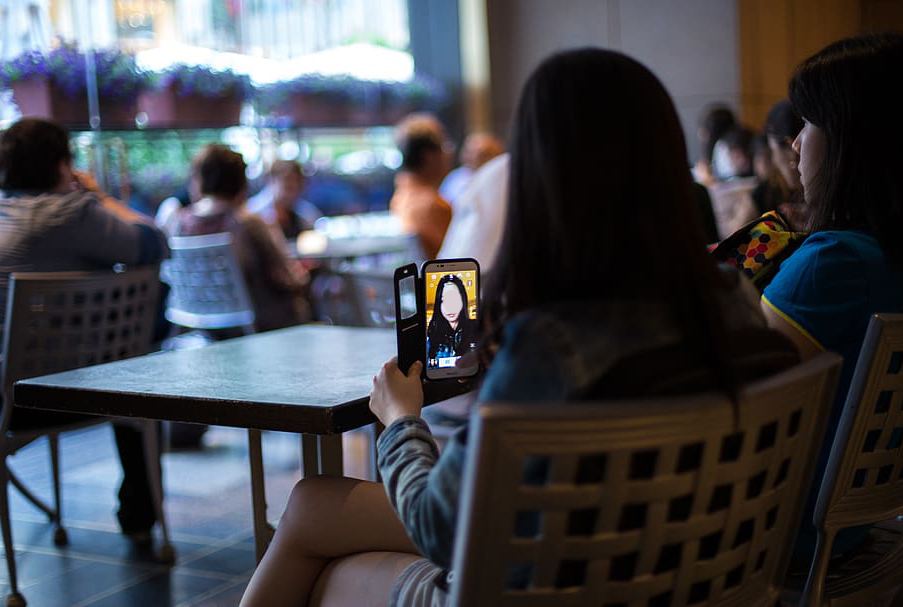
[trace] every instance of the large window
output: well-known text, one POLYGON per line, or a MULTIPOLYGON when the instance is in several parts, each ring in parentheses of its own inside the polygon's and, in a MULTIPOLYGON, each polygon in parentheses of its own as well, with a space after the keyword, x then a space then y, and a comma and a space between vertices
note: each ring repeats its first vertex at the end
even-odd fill
MULTIPOLYGON (((140 68, 160 72, 177 63, 207 66, 217 70, 229 69, 249 76, 254 84, 260 86, 310 73, 353 76, 362 79, 406 81, 413 76, 407 0, 18 0, 0 5, 0 33, 3 59, 11 58, 26 50, 46 50, 63 42, 85 49, 117 48, 135 55, 140 68)), ((389 128, 262 128, 268 121, 255 119, 253 110, 251 120, 242 119, 243 126, 221 129, 137 130, 117 131, 102 123, 105 133, 72 132, 78 167, 96 171, 100 182, 115 195, 130 200, 134 207, 150 213, 164 197, 184 191, 191 156, 207 142, 222 141, 241 151, 247 160, 253 188, 259 187, 268 166, 276 158, 298 160, 309 174, 309 196, 329 214, 384 208, 391 192, 392 174, 399 161, 389 128)), ((18 113, 9 91, 0 91, 0 121, 15 119, 18 113)))

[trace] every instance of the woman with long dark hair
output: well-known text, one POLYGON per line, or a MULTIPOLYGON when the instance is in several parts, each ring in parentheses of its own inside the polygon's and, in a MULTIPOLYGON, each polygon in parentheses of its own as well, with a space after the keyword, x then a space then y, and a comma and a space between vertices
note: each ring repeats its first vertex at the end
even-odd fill
POLYGON ((453 274, 448 274, 439 279, 435 292, 435 298, 432 316, 427 329, 427 360, 435 360, 445 358, 459 357, 469 352, 474 338, 474 322, 469 316, 469 307, 466 289, 460 278, 453 274))
MULTIPOLYGON (((903 35, 887 34, 845 39, 832 44, 801 63, 790 82, 790 101, 805 123, 792 145, 799 155, 799 168, 810 236, 783 265, 763 294, 762 305, 769 324, 792 339, 804 358, 826 349, 842 354, 844 361, 834 403, 797 546, 797 556, 804 561, 815 545, 812 512, 829 451, 871 315, 878 312, 903 312, 903 167, 903 123, 898 117, 903 104, 903 83, 899 77, 903 64, 903 35)), ((864 538, 863 528, 842 531, 835 540, 835 551, 842 552, 864 538)))
MULTIPOLYGON (((661 394, 680 367, 693 366, 703 383, 691 389, 720 389, 733 396, 739 385, 727 345, 731 330, 765 327, 754 290, 735 274, 721 271, 705 252, 699 211, 687 165, 685 142, 676 111, 662 84, 646 67, 619 53, 592 48, 559 53, 543 62, 526 83, 517 111, 512 142, 509 202, 499 257, 483 296, 483 353, 492 358, 477 400, 554 402, 611 396, 661 394), (668 348, 675 354, 641 381, 631 382, 621 363, 639 357, 641 370, 649 370, 641 354, 668 348)), ((243 605, 407 605, 444 605, 448 596, 445 570, 451 565, 458 499, 467 444, 466 428, 454 434, 440 456, 427 426, 418 415, 424 400, 418 363, 404 376, 392 359, 375 376, 369 405, 386 427, 378 442, 378 463, 385 485, 348 479, 304 479, 296 487, 275 536, 243 599, 243 605)))

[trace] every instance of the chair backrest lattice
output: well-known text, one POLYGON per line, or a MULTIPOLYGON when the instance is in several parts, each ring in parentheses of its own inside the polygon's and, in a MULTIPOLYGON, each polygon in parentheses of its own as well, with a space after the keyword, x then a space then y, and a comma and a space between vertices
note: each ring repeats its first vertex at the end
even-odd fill
POLYGON ((12 273, 6 307, 6 328, 4 337, 3 378, 4 402, 10 402, 13 382, 22 379, 145 354, 150 350, 156 316, 156 303, 159 291, 159 266, 151 266, 120 272, 46 272, 12 273))
POLYGON ((452 593, 453 605, 649 607, 696 605, 773 605, 778 596, 815 462, 815 455, 834 393, 841 358, 827 352, 788 371, 744 388, 736 405, 724 396, 713 394, 677 398, 545 405, 492 403, 472 413, 468 457, 456 541, 452 593))
POLYGON ((237 258, 231 243, 231 235, 227 233, 179 237, 170 237, 171 258, 164 263, 162 277, 171 287, 166 313, 167 319, 174 324, 195 329, 217 329, 252 326, 255 319, 253 307, 237 258))
POLYGON ((815 511, 815 525, 836 530, 850 526, 879 522, 903 514, 903 314, 876 314, 870 321, 838 427, 815 511))

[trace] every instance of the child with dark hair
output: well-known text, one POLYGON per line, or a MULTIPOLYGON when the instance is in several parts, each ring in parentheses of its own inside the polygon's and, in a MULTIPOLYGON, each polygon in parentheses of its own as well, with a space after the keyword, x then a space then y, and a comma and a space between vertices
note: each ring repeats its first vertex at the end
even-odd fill
POLYGON ((427 357, 428 361, 444 358, 460 357, 470 351, 476 333, 473 320, 469 316, 468 296, 462 280, 453 274, 442 276, 437 285, 433 313, 427 329, 427 357))
MULTIPOLYGON (((799 156, 799 172, 807 213, 807 228, 812 234, 783 264, 762 295, 762 308, 770 325, 792 339, 805 359, 823 350, 839 352, 844 358, 835 402, 829 420, 797 545, 796 556, 805 561, 811 554, 816 539, 811 519, 817 492, 870 318, 874 313, 903 312, 903 243, 899 236, 903 227, 903 160, 903 122, 895 118, 903 105, 903 81, 898 77, 903 63, 903 34, 881 34, 838 40, 799 65, 790 83, 790 101, 804 124, 791 146, 799 156)), ((860 527, 839 532, 833 547, 837 553, 847 550, 866 536, 860 527)))

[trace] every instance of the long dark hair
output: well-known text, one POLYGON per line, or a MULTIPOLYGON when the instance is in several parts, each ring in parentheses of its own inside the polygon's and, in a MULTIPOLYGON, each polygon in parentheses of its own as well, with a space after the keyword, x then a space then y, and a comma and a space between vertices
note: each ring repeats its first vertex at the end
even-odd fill
POLYGON ((456 330, 461 330, 462 334, 461 344, 467 347, 475 332, 474 324, 469 315, 469 305, 466 290, 462 280, 453 274, 447 274, 438 281, 437 285, 432 317, 429 324, 427 332, 430 339, 430 348, 431 354, 436 351, 437 346, 436 339, 448 335, 453 335, 456 330), (454 285, 459 292, 462 302, 462 309, 459 315, 457 329, 453 329, 441 310, 443 291, 447 285, 454 285))
POLYGON ((559 53, 545 60, 525 83, 517 110, 511 143, 509 199, 504 233, 494 271, 487 279, 483 310, 488 326, 496 328, 516 312, 554 301, 598 299, 653 299, 669 306, 686 339, 715 374, 722 388, 734 395, 736 385, 727 362, 725 330, 714 292, 730 286, 704 248, 705 239, 688 164, 684 137, 676 111, 662 84, 649 70, 631 58, 616 52, 590 48, 559 53))
POLYGON ((903 102, 903 83, 899 77, 903 66, 903 34, 872 34, 835 42, 804 61, 797 69, 790 83, 790 101, 801 116, 824 132, 826 141, 824 160, 809 186, 806 198, 811 206, 809 230, 814 231, 832 229, 858 229, 874 234, 891 263, 903 267, 903 243, 899 236, 903 223, 903 124, 899 117, 903 102))

